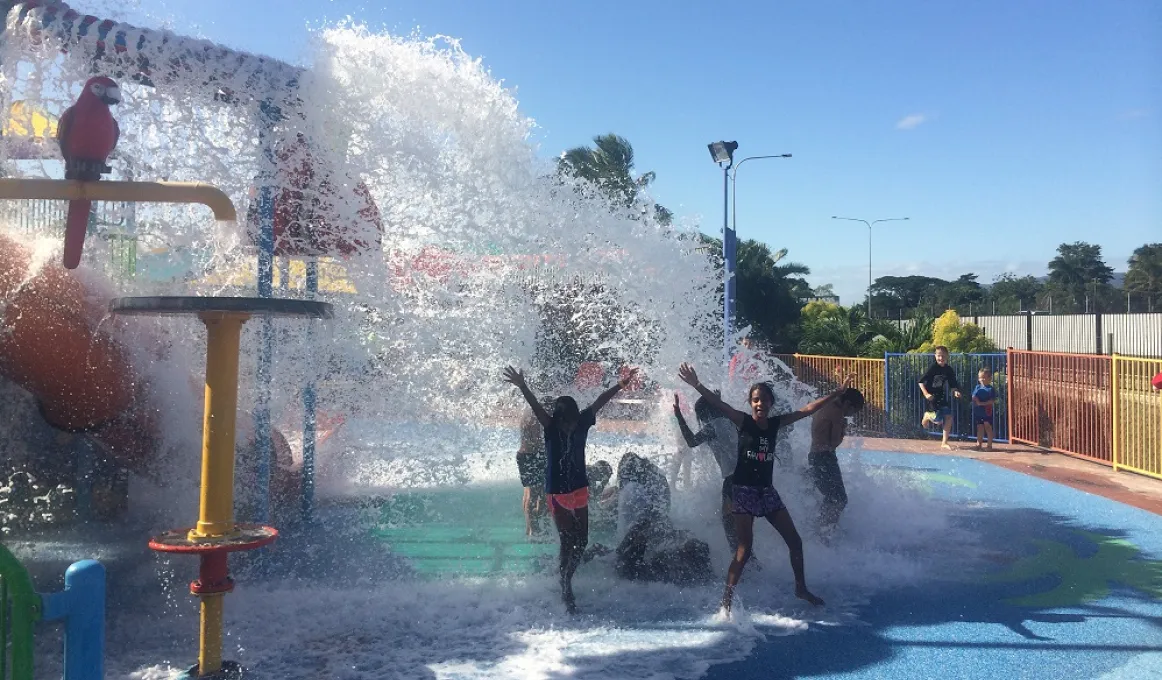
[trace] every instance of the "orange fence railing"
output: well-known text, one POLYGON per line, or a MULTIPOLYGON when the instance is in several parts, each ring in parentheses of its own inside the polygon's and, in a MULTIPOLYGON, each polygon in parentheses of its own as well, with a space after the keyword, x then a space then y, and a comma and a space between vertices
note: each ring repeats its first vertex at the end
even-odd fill
POLYGON ((1111 359, 1107 356, 1030 352, 1009 349, 1007 358, 1010 437, 1012 441, 1036 446, 1109 464, 1113 464, 1113 412, 1111 359))
MULTIPOLYGON (((997 362, 1004 360, 1004 370, 996 369, 994 377, 1004 373, 1002 393, 1010 441, 1040 447, 1162 479, 1162 392, 1153 388, 1151 378, 1162 372, 1162 358, 1152 358, 1036 352, 1009 349, 1005 357, 996 356, 997 362)), ((797 380, 821 394, 835 389, 845 375, 855 375, 854 384, 865 396, 866 407, 855 419, 855 429, 865 434, 891 436, 892 415, 898 417, 909 402, 893 397, 890 405, 886 405, 885 387, 887 362, 883 359, 785 354, 770 355, 790 368, 797 380)))
POLYGON ((885 360, 874 358, 840 357, 795 354, 775 356, 791 367, 799 381, 824 393, 836 390, 848 374, 854 377, 853 386, 863 394, 865 399, 865 408, 854 417, 854 430, 867 433, 887 432, 887 419, 885 405, 885 360))

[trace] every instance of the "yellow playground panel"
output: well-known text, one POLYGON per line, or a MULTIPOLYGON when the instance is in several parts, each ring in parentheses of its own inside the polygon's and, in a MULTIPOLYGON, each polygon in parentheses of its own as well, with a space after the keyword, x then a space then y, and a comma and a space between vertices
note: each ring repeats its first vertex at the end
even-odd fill
POLYGON ((1152 377, 1162 371, 1162 359, 1127 357, 1114 354, 1112 358, 1113 424, 1113 469, 1124 469, 1162 479, 1162 392, 1153 389, 1151 382, 1152 377))

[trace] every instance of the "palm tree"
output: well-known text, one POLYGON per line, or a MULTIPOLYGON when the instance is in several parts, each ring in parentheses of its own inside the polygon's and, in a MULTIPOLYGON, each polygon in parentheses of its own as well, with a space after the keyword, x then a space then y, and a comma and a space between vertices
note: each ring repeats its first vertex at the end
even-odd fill
MULTIPOLYGON (((594 183, 616 204, 630 208, 638 199, 640 190, 655 181, 656 175, 652 170, 634 177, 634 151, 631 143, 623 137, 612 133, 593 137, 594 147, 582 146, 566 150, 558 160, 558 166, 561 171, 594 183)), ((662 225, 668 225, 672 219, 672 212, 660 205, 654 204, 654 216, 662 225)))
POLYGON ((915 350, 926 342, 930 342, 933 336, 934 318, 927 316, 917 316, 911 323, 899 324, 886 320, 876 320, 871 327, 877 332, 877 336, 870 342, 865 356, 881 357, 886 353, 904 353, 915 350))

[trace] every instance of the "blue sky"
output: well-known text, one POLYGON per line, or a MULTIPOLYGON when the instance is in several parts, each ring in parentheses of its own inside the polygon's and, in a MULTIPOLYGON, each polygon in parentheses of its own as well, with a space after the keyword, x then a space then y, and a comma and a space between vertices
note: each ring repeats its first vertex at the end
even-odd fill
POLYGON ((738 140, 740 156, 793 153, 793 159, 748 162, 738 176, 739 237, 763 240, 813 268, 812 284, 833 283, 847 304, 862 299, 867 279, 868 241, 864 225, 830 220, 832 214, 866 218, 909 216, 911 221, 877 226, 873 246, 874 276, 915 273, 951 278, 972 270, 986 283, 1002 271, 1041 274, 1059 242, 1081 240, 1098 243, 1116 270, 1141 243, 1162 241, 1162 3, 1152 0, 984 0, 972 3, 932 0, 772 2, 741 0, 732 3, 586 0, 573 2, 404 0, 379 2, 300 0, 146 0, 131 14, 171 19, 174 30, 291 61, 302 61, 310 28, 348 16, 393 32, 452 35, 515 91, 525 113, 538 121, 541 153, 549 157, 607 131, 622 134, 634 144, 639 169, 657 171, 655 194, 662 203, 713 233, 722 222, 722 181, 705 145, 719 139, 738 140))

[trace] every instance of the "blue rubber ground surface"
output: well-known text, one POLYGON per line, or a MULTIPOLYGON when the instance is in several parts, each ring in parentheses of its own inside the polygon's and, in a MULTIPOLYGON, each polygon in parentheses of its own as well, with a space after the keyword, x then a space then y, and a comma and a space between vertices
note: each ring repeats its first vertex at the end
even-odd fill
POLYGON ((879 594, 857 612, 861 626, 814 627, 805 634, 769 639, 744 661, 710 668, 706 678, 739 680, 807 677, 887 679, 898 678, 1000 678, 1005 679, 1162 678, 1162 517, 1071 488, 968 459, 863 452, 865 462, 926 469, 936 495, 962 506, 957 522, 968 522, 986 546, 1007 557, 991 572, 970 583, 950 575, 949 581, 879 594))

